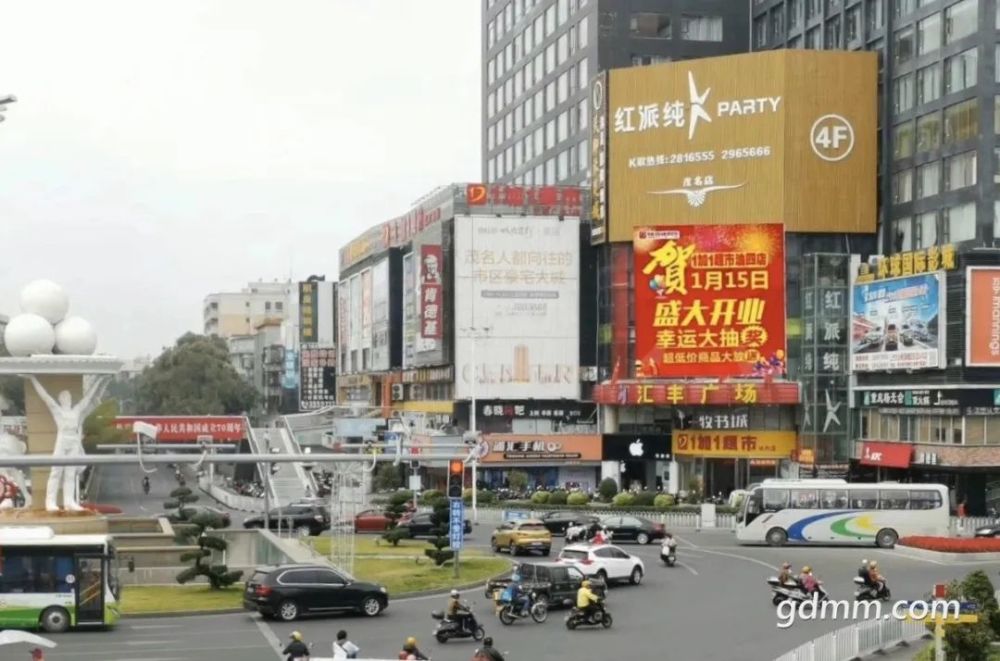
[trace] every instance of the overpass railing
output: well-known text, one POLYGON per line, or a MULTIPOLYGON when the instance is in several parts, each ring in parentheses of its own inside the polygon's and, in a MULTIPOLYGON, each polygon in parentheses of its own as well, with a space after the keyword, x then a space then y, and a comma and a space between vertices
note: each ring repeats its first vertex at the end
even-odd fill
POLYGON ((899 645, 916 641, 930 634, 923 622, 890 619, 867 621, 847 626, 803 644, 774 660, 777 661, 850 661, 889 650, 899 645))

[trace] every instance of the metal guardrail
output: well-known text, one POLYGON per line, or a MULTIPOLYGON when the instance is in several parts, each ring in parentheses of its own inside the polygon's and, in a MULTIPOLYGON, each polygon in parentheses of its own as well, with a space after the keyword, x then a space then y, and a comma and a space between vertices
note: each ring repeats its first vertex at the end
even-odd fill
POLYGON ((918 621, 906 621, 890 619, 861 622, 845 627, 808 642, 775 659, 775 661, 850 661, 888 650, 901 644, 915 641, 930 634, 923 623, 918 621))
MULTIPOLYGON (((672 512, 634 511, 626 509, 579 509, 580 515, 607 516, 633 516, 662 523, 668 528, 690 528, 699 529, 704 527, 700 514, 696 512, 672 512)), ((538 518, 550 510, 535 510, 519 508, 479 508, 479 523, 498 524, 504 520, 505 512, 510 511, 526 513, 529 518, 538 518)), ((717 513, 714 528, 719 529, 735 529, 735 515, 717 513)))

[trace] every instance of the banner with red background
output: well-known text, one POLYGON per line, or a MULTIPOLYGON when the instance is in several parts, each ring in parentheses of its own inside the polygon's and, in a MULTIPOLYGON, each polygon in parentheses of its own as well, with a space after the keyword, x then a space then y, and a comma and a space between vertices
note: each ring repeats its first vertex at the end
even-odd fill
POLYGON ((785 373, 785 321, 784 236, 782 224, 720 225, 650 227, 634 229, 636 377, 720 377, 737 376, 782 377, 785 373))

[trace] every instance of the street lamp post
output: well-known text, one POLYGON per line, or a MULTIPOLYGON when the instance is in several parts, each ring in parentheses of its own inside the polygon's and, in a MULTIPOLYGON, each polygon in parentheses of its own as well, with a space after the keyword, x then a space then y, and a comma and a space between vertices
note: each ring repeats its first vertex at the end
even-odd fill
POLYGON ((478 459, 477 410, 477 385, 478 381, 476 371, 476 341, 479 333, 486 334, 491 330, 487 328, 479 328, 471 327, 465 330, 470 332, 471 340, 470 357, 472 365, 472 379, 470 395, 470 431, 474 444, 472 454, 472 499, 473 523, 478 525, 478 501, 477 497, 478 487, 478 459))

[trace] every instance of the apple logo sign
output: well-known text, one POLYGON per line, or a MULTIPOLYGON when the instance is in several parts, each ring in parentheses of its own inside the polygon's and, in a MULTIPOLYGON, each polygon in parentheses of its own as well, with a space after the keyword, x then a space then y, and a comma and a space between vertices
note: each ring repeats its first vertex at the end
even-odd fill
POLYGON ((644 448, 641 439, 637 439, 629 445, 629 450, 630 454, 634 457, 642 457, 644 453, 644 448))

